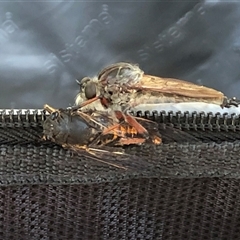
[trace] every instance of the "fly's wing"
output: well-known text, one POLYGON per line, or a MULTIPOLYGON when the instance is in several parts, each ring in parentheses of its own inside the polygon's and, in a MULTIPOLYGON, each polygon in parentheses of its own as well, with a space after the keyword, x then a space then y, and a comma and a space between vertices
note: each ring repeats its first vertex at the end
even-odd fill
POLYGON ((224 97, 225 97, 223 93, 214 89, 184 81, 176 79, 168 78, 163 78, 144 74, 142 70, 136 65, 128 63, 117 63, 109 66, 105 68, 99 73, 98 78, 100 85, 104 89, 108 86, 108 92, 118 93, 120 90, 122 93, 126 93, 132 90, 140 90, 152 92, 156 92, 194 98, 213 100, 220 105, 224 102, 224 97))
POLYGON ((114 113, 115 112, 110 110, 108 111, 94 111, 92 114, 93 118, 95 119, 106 127, 106 128, 111 126, 115 124, 118 124, 118 121, 114 113))
POLYGON ((181 96, 197 98, 212 98, 219 99, 220 103, 224 98, 224 94, 221 92, 214 89, 203 86, 198 85, 193 83, 181 80, 169 78, 163 78, 144 74, 143 76, 138 83, 129 86, 131 89, 142 90, 172 94, 181 95, 181 96))

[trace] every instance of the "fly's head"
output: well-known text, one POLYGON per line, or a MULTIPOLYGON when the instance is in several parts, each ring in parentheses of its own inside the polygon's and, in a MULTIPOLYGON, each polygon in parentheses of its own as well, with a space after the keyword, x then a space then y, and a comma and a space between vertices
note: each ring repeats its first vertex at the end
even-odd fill
POLYGON ((126 102, 125 98, 129 99, 129 95, 136 90, 131 90, 131 86, 137 83, 141 80, 143 75, 143 71, 137 65, 123 62, 113 64, 105 68, 99 73, 97 78, 92 78, 86 77, 78 82, 80 86, 80 91, 75 100, 75 104, 78 106, 81 106, 83 111, 91 109, 102 110, 114 106, 115 104, 114 109, 121 109, 120 107, 116 108, 116 105, 118 105, 122 102, 126 102))
POLYGON ((80 106, 83 103, 94 98, 95 98, 100 95, 99 86, 100 88, 99 83, 97 78, 94 78, 86 77, 81 80, 77 80, 77 82, 80 88, 78 93, 75 99, 75 104, 76 106, 80 106))
POLYGON ((93 110, 101 111, 105 111, 107 109, 110 102, 110 98, 108 98, 108 92, 105 92, 104 86, 99 82, 97 78, 94 78, 86 77, 79 81, 77 80, 78 85, 79 84, 80 88, 79 92, 76 97, 75 100, 75 105, 79 107, 80 107, 81 111, 86 112, 93 110))

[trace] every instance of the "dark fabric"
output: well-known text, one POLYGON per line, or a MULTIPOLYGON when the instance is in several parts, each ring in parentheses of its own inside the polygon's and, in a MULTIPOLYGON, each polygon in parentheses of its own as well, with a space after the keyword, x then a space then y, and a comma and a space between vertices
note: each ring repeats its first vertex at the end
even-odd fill
POLYGON ((168 113, 140 114, 158 122, 160 131, 163 137, 163 144, 159 146, 153 146, 149 145, 126 147, 127 156, 121 158, 108 156, 104 160, 124 166, 126 170, 96 161, 81 154, 74 153, 59 146, 41 140, 42 130, 42 122, 47 116, 40 110, 24 111, 0 111, 0 194, 1 198, 0 207, 0 233, 1 239, 198 239, 239 239, 240 179, 240 161, 239 116, 204 115, 192 114, 194 115, 168 113))
POLYGON ((0 108, 42 108, 43 104, 48 103, 58 108, 72 105, 78 89, 75 79, 95 75, 105 66, 120 61, 128 61, 139 64, 144 71, 149 74, 166 77, 173 77, 212 87, 224 92, 227 96, 240 98, 239 91, 239 42, 240 6, 239 2, 207 1, 100 1, 20 1, 0 1, 0 45, 1 59, 0 70, 1 74, 0 83, 0 108))
MULTIPOLYGON (((174 116, 170 114, 154 116, 164 140, 162 145, 155 148, 150 146, 125 148, 129 158, 107 156, 105 160, 126 167, 126 170, 111 166, 40 140, 42 131, 41 123, 45 116, 40 110, 32 111, 19 111, 17 115, 7 111, 0 111, 0 239, 40 239, 45 240, 58 239, 150 239, 209 239, 218 240, 239 239, 240 227, 239 208, 239 165, 239 116, 174 116)), ((0 108, 42 108, 43 104, 47 103, 56 107, 67 107, 72 105, 78 89, 74 79, 97 74, 104 67, 117 61, 128 61, 139 64, 146 73, 159 76, 179 78, 218 89, 228 96, 240 98, 239 91, 239 40, 240 4, 236 2, 210 1, 162 1, 110 1, 7 1, 0 3, 0 49, 1 55, 0 74, 0 108)))
POLYGON ((194 239, 239 239, 239 179, 205 178, 177 179, 171 178, 142 178, 113 182, 92 184, 56 185, 49 184, 43 185, 20 185, 1 187, 0 194, 2 201, 0 207, 2 215, 0 222, 1 230, 0 234, 2 239, 105 239, 194 239))

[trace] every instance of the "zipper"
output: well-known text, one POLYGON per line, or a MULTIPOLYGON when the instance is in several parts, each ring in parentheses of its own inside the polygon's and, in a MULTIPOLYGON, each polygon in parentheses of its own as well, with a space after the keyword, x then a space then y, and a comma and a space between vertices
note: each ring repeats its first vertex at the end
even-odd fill
POLYGON ((160 124, 177 128, 181 130, 187 130, 218 131, 240 131, 240 115, 234 114, 225 114, 215 113, 217 114, 200 112, 200 113, 195 112, 191 113, 187 112, 181 113, 183 112, 177 112, 175 113, 171 111, 167 112, 163 111, 159 112, 156 111, 152 112, 147 111, 145 112, 138 111, 140 112, 135 113, 136 116, 141 117, 147 118, 147 119, 155 121, 160 124))
POLYGON ((42 123, 46 118, 49 114, 44 111, 46 110, 38 109, 0 109, 0 128, 9 127, 37 127, 42 126, 42 123))
MULTIPOLYGON (((195 112, 191 113, 187 112, 184 113, 180 112, 164 112, 166 111, 156 112, 158 111, 150 112, 148 111, 144 112, 139 111, 135 113, 132 113, 134 116, 141 117, 154 121, 162 125, 170 126, 182 130, 189 130, 216 131, 240 131, 240 115, 236 114, 222 114, 218 113, 216 114, 200 112, 200 113, 195 112)), ((35 127, 42 126, 42 123, 46 118, 49 114, 41 109, 0 109, 0 127, 35 127)))

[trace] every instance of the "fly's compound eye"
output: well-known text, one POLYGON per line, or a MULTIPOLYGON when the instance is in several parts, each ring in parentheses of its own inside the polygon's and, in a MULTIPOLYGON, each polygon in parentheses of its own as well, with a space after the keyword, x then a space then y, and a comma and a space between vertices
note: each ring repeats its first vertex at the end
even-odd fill
POLYGON ((51 119, 52 120, 56 120, 58 118, 59 114, 60 113, 56 111, 56 112, 51 113, 51 117, 50 115, 51 119))
POLYGON ((95 97, 96 97, 96 92, 97 92, 96 88, 96 84, 93 82, 89 81, 89 83, 88 81, 85 87, 85 95, 87 99, 91 99, 95 97))
POLYGON ((78 79, 76 79, 76 81, 80 88, 80 92, 84 92, 85 87, 87 83, 92 79, 88 77, 84 77, 84 78, 80 80, 78 79))

